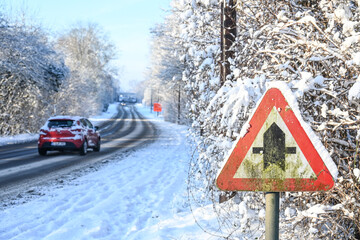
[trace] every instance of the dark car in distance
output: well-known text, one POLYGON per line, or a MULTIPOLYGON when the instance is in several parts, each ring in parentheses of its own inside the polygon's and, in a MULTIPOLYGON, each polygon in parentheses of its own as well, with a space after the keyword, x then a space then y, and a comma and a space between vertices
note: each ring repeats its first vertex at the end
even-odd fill
POLYGON ((53 151, 76 150, 80 152, 80 155, 86 155, 88 148, 91 148, 95 151, 100 151, 101 139, 98 127, 93 125, 87 118, 76 116, 56 116, 48 119, 44 126, 40 130, 39 138, 38 143, 38 153, 43 156, 47 154, 47 151, 53 151))

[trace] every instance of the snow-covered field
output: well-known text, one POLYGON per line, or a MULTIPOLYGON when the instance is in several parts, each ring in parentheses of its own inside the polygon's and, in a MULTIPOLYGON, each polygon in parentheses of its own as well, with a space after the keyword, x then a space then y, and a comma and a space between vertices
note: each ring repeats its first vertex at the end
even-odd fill
POLYGON ((35 192, 39 195, 32 199, 22 202, 21 198, 0 211, 0 239, 104 239, 215 239, 210 235, 204 233, 198 226, 193 216, 201 223, 216 221, 216 217, 196 209, 192 213, 188 205, 187 197, 186 184, 189 156, 186 138, 187 131, 185 127, 165 122, 145 109, 138 106, 142 113, 151 119, 159 130, 158 140, 138 150, 111 158, 98 169, 79 177, 75 177, 58 185, 54 185, 39 189, 33 188, 30 192, 35 192))

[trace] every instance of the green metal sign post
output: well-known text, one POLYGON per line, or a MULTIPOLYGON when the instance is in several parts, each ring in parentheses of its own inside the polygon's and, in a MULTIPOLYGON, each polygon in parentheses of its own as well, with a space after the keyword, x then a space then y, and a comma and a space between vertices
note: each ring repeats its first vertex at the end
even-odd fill
POLYGON ((279 197, 280 193, 278 192, 267 192, 266 195, 266 200, 265 231, 265 239, 268 240, 278 240, 279 238, 279 197))

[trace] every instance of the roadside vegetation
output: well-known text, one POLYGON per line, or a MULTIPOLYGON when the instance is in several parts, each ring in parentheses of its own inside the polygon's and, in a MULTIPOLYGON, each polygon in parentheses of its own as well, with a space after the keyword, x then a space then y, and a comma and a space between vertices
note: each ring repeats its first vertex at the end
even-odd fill
MULTIPOLYGON (((163 103, 165 118, 170 121, 177 121, 169 116, 177 116, 176 104, 181 103, 181 122, 191 122, 190 134, 194 143, 194 156, 191 162, 188 183, 190 201, 192 205, 204 206, 210 202, 214 203, 214 210, 218 215, 218 225, 210 228, 219 228, 218 236, 228 239, 240 239, 244 236, 257 236, 264 233, 264 193, 228 193, 229 201, 219 204, 219 198, 222 193, 215 187, 215 179, 226 154, 231 148, 258 100, 265 91, 267 82, 276 81, 283 81, 291 88, 298 101, 303 118, 311 127, 331 155, 338 168, 339 174, 335 187, 330 192, 300 193, 282 193, 281 208, 280 231, 282 239, 360 239, 360 172, 359 168, 360 74, 360 2, 344 0, 324 0, 320 1, 302 0, 276 1, 272 0, 260 1, 239 0, 236 5, 237 15, 237 39, 232 47, 236 56, 230 60, 231 72, 226 82, 220 82, 220 8, 218 0, 173 0, 171 12, 162 25, 154 27, 152 54, 154 60, 149 72, 149 79, 145 93, 145 102, 159 101, 163 103), (181 94, 181 101, 175 98, 178 90, 181 94)), ((201 226, 206 232, 209 227, 201 226)))
MULTIPOLYGON (((218 229, 216 236, 227 239, 263 238, 265 198, 263 193, 241 192, 226 192, 226 201, 219 204, 219 198, 225 196, 215 187, 215 179, 227 154, 266 88, 267 82, 280 81, 286 83, 296 97, 303 118, 317 135, 338 167, 339 174, 334 188, 328 192, 283 193, 281 197, 280 239, 360 239, 360 168, 359 149, 360 129, 360 2, 349 0, 238 0, 236 4, 237 18, 237 37, 231 49, 236 53, 230 61, 231 72, 224 83, 220 81, 221 54, 220 49, 220 9, 218 0, 172 0, 170 13, 163 22, 152 29, 152 62, 146 74, 149 78, 141 86, 146 104, 162 102, 165 120, 189 125, 194 153, 190 163, 188 181, 189 203, 191 207, 205 206, 213 202, 213 210, 218 216, 217 226, 200 225, 205 230, 218 229)), ((37 131, 49 116, 72 114, 87 116, 98 113, 116 97, 118 71, 112 67, 111 61, 116 55, 116 50, 98 25, 91 24, 75 26, 54 37, 39 26, 12 19, 0 10, 0 135, 11 135, 37 131)))
POLYGON ((55 37, 48 33, 40 26, 13 19, 5 15, 4 11, 0 11, 0 126, 0 136, 37 132, 48 117, 54 115, 82 115, 87 117, 101 112, 105 106, 114 101, 119 87, 117 83, 117 69, 111 68, 111 61, 116 55, 116 51, 100 27, 93 24, 75 26, 55 37))

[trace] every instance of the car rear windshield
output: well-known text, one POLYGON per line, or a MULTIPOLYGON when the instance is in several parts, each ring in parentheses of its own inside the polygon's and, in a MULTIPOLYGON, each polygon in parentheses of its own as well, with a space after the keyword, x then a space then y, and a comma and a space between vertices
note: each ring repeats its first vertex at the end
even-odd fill
POLYGON ((50 120, 48 124, 48 127, 51 128, 56 128, 60 127, 62 128, 66 127, 70 127, 72 126, 74 121, 72 120, 50 120))

